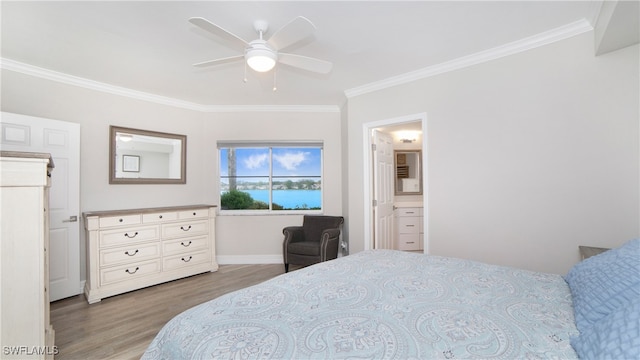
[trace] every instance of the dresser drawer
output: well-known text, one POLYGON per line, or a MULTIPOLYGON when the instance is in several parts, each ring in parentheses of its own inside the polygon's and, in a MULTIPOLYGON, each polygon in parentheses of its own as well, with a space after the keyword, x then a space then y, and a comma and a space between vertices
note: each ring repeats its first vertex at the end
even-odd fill
POLYGON ((125 229, 119 229, 100 231, 99 236, 99 248, 114 246, 119 246, 157 239, 160 239, 160 226, 139 226, 125 229))
POLYGON ((198 209, 178 212, 178 219, 182 219, 180 220, 186 219, 207 218, 209 215, 209 210, 205 208, 201 209, 198 209))
POLYGON ((398 240, 398 250, 403 250, 407 251, 416 250, 420 250, 420 238, 418 234, 400 234, 398 240))
POLYGON ((398 222, 398 230, 400 234, 415 234, 419 233, 421 220, 421 217, 401 217, 397 218, 398 222))
POLYGON ((122 264, 136 263, 145 260, 155 259, 160 257, 160 242, 154 242, 152 243, 132 244, 131 246, 109 249, 100 251, 100 266, 105 267, 122 264))
POLYGON ((179 239, 167 241, 163 241, 163 253, 164 255, 185 253, 190 252, 197 250, 207 249, 209 245, 209 241, 207 236, 203 236, 201 237, 196 237, 183 239, 179 239))
POLYGON ((152 274, 159 273, 161 270, 161 260, 160 259, 153 261, 141 262, 133 264, 100 270, 101 285, 105 285, 123 281, 129 281, 152 274))
POLYGON ((188 237, 192 236, 208 234, 209 229, 209 225, 208 221, 204 220, 205 221, 194 221, 166 224, 162 224, 162 234, 163 238, 188 237))
POLYGON ((178 219, 178 213, 174 212, 166 212, 164 213, 155 213, 143 214, 142 217, 142 222, 146 224, 149 223, 157 223, 165 221, 169 221, 178 219))
POLYGON ((396 209, 396 215, 400 217, 422 216, 422 209, 420 208, 405 208, 401 207, 396 209))
POLYGON ((199 252, 194 252, 173 256, 163 257, 163 271, 166 271, 191 266, 198 264, 209 262, 211 258, 211 255, 209 251, 203 251, 199 252))
POLYGON ((127 215, 107 217, 99 217, 99 227, 102 228, 118 226, 141 224, 141 214, 136 214, 134 215, 127 215))

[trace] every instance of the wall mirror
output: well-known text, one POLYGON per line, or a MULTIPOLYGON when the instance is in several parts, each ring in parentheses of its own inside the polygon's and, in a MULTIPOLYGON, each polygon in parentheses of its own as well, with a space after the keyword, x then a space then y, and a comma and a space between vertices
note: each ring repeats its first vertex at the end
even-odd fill
POLYGON ((395 166, 395 195, 418 195, 422 194, 422 187, 421 150, 394 150, 395 166))
POLYGON ((135 129, 114 126, 110 126, 110 158, 109 162, 110 184, 186 184, 186 135, 181 135, 135 129))

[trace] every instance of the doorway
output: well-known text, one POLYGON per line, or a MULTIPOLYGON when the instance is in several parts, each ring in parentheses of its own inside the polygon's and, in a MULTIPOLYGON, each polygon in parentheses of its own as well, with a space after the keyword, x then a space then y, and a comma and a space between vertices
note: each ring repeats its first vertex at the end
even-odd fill
POLYGON ((2 150, 49 153, 52 157, 54 165, 51 180, 49 218, 50 231, 49 274, 49 300, 54 301, 82 293, 80 277, 80 229, 81 225, 80 206, 80 128, 79 124, 12 113, 2 112, 0 145, 2 150))
MULTIPOLYGON (((412 145, 405 144, 397 146, 404 149, 408 146, 422 151, 421 166, 423 170, 422 183, 423 191, 420 200, 422 207, 422 227, 424 231, 423 253, 428 253, 428 216, 427 206, 428 202, 427 171, 427 118, 426 113, 405 116, 367 123, 363 124, 365 174, 368 174, 365 183, 364 229, 365 241, 364 246, 365 250, 377 248, 376 231, 378 227, 376 223, 377 192, 376 185, 374 142, 374 131, 391 134, 395 142, 401 141, 400 134, 404 131, 419 132, 419 136, 414 141, 412 145)), ((386 190, 393 193, 394 183, 384 185, 392 188, 386 190)))

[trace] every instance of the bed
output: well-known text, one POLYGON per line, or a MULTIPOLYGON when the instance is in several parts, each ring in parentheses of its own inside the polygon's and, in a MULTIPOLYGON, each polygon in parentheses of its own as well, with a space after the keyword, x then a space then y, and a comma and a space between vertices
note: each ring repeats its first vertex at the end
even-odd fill
MULTIPOLYGON (((594 349, 594 339, 585 335, 599 319, 591 315, 589 327, 579 328, 585 317, 574 312, 574 301, 581 285, 587 291, 593 291, 594 276, 602 272, 601 266, 590 266, 570 272, 566 277, 459 259, 388 250, 370 250, 303 268, 196 306, 176 316, 165 325, 143 354, 143 359, 364 359, 459 359, 464 358, 527 359, 568 359, 602 355, 601 349, 594 349)), ((628 283, 632 290, 628 295, 631 305, 638 303, 638 259, 629 257, 631 269, 625 275, 636 273, 628 283)), ((627 339, 621 355, 640 355, 640 349, 634 349, 633 339, 627 339)), ((598 304, 583 297, 579 306, 591 313, 598 304)), ((635 241, 630 256, 640 255, 640 241, 635 241)), ((623 319, 635 316, 636 326, 640 317, 626 312, 623 319)), ((612 250, 590 259, 594 259, 616 252, 612 250)), ((634 325, 623 330, 633 332, 634 325)), ((610 333, 610 328, 598 329, 610 333)))

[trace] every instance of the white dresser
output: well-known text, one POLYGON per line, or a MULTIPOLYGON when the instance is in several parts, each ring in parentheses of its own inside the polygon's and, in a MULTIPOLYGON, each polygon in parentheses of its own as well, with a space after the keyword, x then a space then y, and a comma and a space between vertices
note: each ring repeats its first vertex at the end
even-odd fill
POLYGON ((422 250, 424 247, 423 208, 419 207, 396 207, 394 219, 396 234, 396 250, 413 251, 422 250))
POLYGON ((211 205, 186 206, 94 212, 84 213, 87 244, 87 281, 85 287, 85 295, 89 303, 95 303, 106 297, 200 273, 218 270, 218 265, 215 258, 215 225, 216 207, 211 205))
POLYGON ((11 152, 1 151, 0 156, 0 220, 0 273, 1 277, 0 296, 0 346, 2 359, 37 359, 52 358, 57 351, 54 345, 54 331, 50 323, 49 286, 49 216, 48 212, 50 179, 53 164, 49 154, 11 152))

